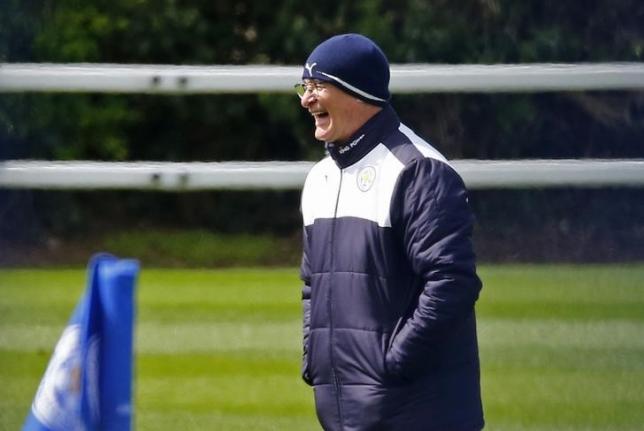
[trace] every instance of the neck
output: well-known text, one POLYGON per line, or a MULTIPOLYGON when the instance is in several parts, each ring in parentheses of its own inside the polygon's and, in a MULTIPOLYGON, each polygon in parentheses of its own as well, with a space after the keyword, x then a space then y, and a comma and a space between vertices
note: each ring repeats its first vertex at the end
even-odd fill
POLYGON ((343 146, 337 143, 327 143, 325 147, 331 157, 339 168, 344 168, 355 163, 367 154, 395 130, 400 126, 400 121, 396 113, 390 105, 385 105, 349 138, 347 143, 343 146))
POLYGON ((384 108, 362 102, 361 102, 360 109, 357 109, 355 113, 355 121, 356 127, 354 127, 349 136, 344 140, 337 142, 336 143, 340 148, 348 144, 352 136, 369 120, 384 108))

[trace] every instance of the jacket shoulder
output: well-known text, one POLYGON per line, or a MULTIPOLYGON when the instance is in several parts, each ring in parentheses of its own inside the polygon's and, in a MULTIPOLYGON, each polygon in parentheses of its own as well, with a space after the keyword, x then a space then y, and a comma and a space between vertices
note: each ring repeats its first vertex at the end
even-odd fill
POLYGON ((408 209, 411 201, 417 206, 421 201, 431 206, 449 196, 460 196, 467 200, 467 194, 465 186, 459 174, 442 154, 428 142, 420 137, 405 125, 401 124, 398 130, 392 134, 387 141, 387 145, 392 153, 399 159, 404 166, 398 177, 391 208, 391 217, 395 224, 408 209))
POLYGON ((442 163, 449 164, 448 160, 435 148, 428 142, 419 136, 407 126, 401 123, 399 127, 388 137, 384 143, 389 149, 401 162, 405 166, 426 158, 434 160, 442 163))

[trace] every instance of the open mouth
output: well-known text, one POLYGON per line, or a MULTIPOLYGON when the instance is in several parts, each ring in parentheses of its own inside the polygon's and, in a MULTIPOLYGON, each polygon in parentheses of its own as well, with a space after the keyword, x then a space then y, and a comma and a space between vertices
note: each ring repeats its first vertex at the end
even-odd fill
POLYGON ((311 112, 311 114, 314 118, 315 122, 315 125, 318 126, 325 125, 328 121, 329 116, 328 112, 324 111, 321 111, 317 112, 311 112))

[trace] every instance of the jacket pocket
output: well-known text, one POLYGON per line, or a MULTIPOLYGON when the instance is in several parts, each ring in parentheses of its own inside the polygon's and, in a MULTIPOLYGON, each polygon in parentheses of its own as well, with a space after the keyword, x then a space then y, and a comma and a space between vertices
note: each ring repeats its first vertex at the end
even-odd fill
POLYGON ((311 340, 313 335, 312 332, 310 332, 307 340, 303 347, 304 347, 302 358, 301 378, 310 386, 314 385, 313 384, 313 377, 311 372, 311 368, 312 348, 313 344, 311 340))
POLYGON ((405 321, 406 320, 404 316, 401 316, 397 321, 395 326, 390 336, 388 337, 384 353, 386 357, 386 355, 390 350, 393 344, 395 338, 398 334, 402 328, 403 325, 405 321))
MULTIPOLYGON (((400 332, 400 328, 397 329, 387 340, 386 347, 383 353, 383 366, 386 382, 393 385, 408 383, 410 379, 405 376, 397 363, 392 360, 390 351, 394 341, 395 336, 400 332)), ((401 323, 399 327, 403 327, 401 323)))

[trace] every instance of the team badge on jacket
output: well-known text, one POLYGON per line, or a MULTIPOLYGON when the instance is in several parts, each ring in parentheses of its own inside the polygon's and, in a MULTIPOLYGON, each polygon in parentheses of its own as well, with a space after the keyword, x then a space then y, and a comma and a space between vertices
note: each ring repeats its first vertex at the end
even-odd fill
POLYGON ((376 169, 372 166, 366 166, 358 173, 357 180, 357 185, 359 189, 363 192, 367 192, 372 186, 375 181, 376 173, 376 169))

